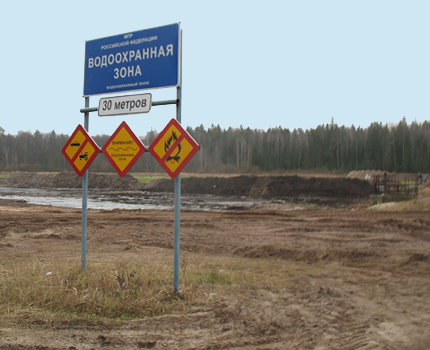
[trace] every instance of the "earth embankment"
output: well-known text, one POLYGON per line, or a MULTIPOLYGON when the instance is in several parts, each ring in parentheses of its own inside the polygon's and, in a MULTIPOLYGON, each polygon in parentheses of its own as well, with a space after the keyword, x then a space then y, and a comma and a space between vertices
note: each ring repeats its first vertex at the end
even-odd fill
MULTIPOLYGON (((24 188, 78 188, 82 186, 82 179, 76 173, 68 171, 64 171, 59 173, 51 173, 47 174, 43 173, 35 173, 29 172, 15 173, 11 174, 8 178, 4 179, 2 185, 6 186, 24 188)), ((105 174, 89 173, 88 178, 88 187, 91 188, 121 190, 138 190, 143 189, 144 186, 135 178, 128 174, 122 178, 115 174, 105 174)))
MULTIPOLYGON (((367 181, 356 179, 339 178, 303 177, 294 175, 292 176, 238 176, 223 178, 225 177, 195 177, 183 178, 181 182, 181 191, 186 194, 209 194, 223 196, 243 196, 269 198, 298 197, 298 196, 313 197, 337 197, 341 198, 350 197, 366 197, 373 193, 373 186, 367 181)), ((164 179, 160 179, 150 182, 144 189, 150 191, 168 192, 173 190, 173 181, 164 179)))
MULTIPOLYGON (((243 176, 219 177, 187 177, 183 177, 181 183, 181 193, 190 195, 207 194, 221 196, 241 196, 267 198, 304 197, 355 198, 364 198, 373 193, 373 187, 368 181, 351 178, 342 178, 304 177, 295 175, 287 176, 261 176, 241 175, 243 176)), ((142 184, 135 178, 128 174, 122 178, 115 174, 103 174, 89 173, 88 186, 92 188, 116 190, 139 190, 151 192, 172 192, 174 188, 174 182, 170 179, 158 179, 146 184, 142 184)), ((56 174, 42 174, 26 172, 13 174, 8 178, 4 180, 3 186, 20 187, 51 188, 79 188, 82 184, 82 179, 72 172, 64 171, 56 174)))

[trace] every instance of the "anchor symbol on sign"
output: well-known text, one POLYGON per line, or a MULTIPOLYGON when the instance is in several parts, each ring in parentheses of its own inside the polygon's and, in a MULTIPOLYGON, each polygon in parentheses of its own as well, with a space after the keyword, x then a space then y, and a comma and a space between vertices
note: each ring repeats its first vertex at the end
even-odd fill
MULTIPOLYGON (((167 153, 171 145, 172 141, 177 141, 177 137, 175 132, 173 130, 172 132, 172 136, 171 136, 165 141, 164 148, 165 152, 167 153)), ((179 155, 182 149, 181 143, 180 145, 179 143, 177 154, 173 156, 169 155, 166 160, 166 162, 171 161, 171 163, 175 162, 180 162, 180 157, 179 155)))

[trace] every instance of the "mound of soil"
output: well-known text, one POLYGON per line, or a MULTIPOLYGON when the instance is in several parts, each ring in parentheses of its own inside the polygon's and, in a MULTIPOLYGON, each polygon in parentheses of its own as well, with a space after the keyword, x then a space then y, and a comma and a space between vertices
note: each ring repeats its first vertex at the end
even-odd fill
MULTIPOLYGON (((64 171, 57 174, 42 174, 27 172, 12 174, 6 181, 5 185, 9 186, 25 188, 78 188, 82 187, 82 179, 75 172, 64 171)), ((143 185, 134 177, 128 174, 122 178, 117 174, 103 174, 89 173, 88 180, 88 187, 91 188, 107 189, 130 190, 139 190, 143 188, 143 185)))
MULTIPOLYGON (((309 178, 297 176, 238 176, 229 178, 219 177, 195 177, 183 178, 181 181, 181 192, 185 194, 209 194, 221 196, 244 196, 268 198, 297 197, 299 196, 312 197, 367 197, 373 193, 373 187, 369 182, 358 179, 336 178, 309 178)), ((151 182, 145 186, 145 191, 164 192, 172 192, 174 187, 173 180, 159 179, 151 182)))
MULTIPOLYGON (((367 197, 373 193, 373 187, 368 181, 351 178, 334 178, 287 176, 242 176, 228 177, 190 177, 181 179, 181 193, 195 195, 207 194, 221 196, 239 196, 265 198, 283 198, 290 197, 313 198, 319 197, 332 198, 360 198, 367 197)), ((128 174, 121 178, 116 174, 103 174, 89 173, 89 188, 116 190, 143 190, 151 192, 174 192, 174 181, 170 179, 162 179, 154 180, 148 184, 142 184, 135 178, 128 174)), ((83 180, 73 172, 64 171, 57 174, 42 174, 26 172, 13 174, 3 183, 5 186, 27 188, 80 188, 83 180)))

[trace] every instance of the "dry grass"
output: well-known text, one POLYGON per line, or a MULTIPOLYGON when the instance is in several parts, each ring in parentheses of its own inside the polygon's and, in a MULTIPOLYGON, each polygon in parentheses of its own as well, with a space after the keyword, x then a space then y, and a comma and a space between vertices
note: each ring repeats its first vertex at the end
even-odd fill
POLYGON ((422 184, 419 189, 419 196, 411 200, 400 202, 391 202, 379 204, 373 206, 368 209, 374 210, 395 211, 430 211, 430 184, 422 184))
POLYGON ((90 321, 99 321, 105 319, 125 319, 146 316, 153 316, 168 313, 175 309, 183 306, 184 300, 173 293, 170 284, 170 270, 165 266, 138 266, 119 264, 94 265, 84 274, 78 266, 68 266, 65 262, 24 264, 9 266, 0 265, 0 291, 1 299, 0 310, 3 320, 7 319, 52 324, 60 320, 67 321, 86 319, 90 321))
POLYGON ((71 324, 90 326, 111 325, 118 322, 149 316, 157 316, 174 312, 187 313, 194 307, 200 307, 236 293, 240 288, 241 298, 251 297, 253 291, 262 288, 275 289, 282 288, 291 283, 284 264, 282 268, 274 262, 265 260, 231 259, 227 264, 214 257, 202 264, 181 262, 181 292, 177 294, 173 292, 173 266, 154 262, 149 265, 142 265, 127 263, 90 263, 87 273, 83 273, 78 265, 64 261, 6 264, 0 265, 0 323, 5 325, 10 324, 19 324, 27 326, 35 325, 49 328, 64 327, 71 324))
POLYGON ((426 211, 430 210, 430 197, 421 197, 423 198, 419 198, 412 200, 404 202, 394 203, 394 204, 390 209, 390 210, 395 211, 426 211))

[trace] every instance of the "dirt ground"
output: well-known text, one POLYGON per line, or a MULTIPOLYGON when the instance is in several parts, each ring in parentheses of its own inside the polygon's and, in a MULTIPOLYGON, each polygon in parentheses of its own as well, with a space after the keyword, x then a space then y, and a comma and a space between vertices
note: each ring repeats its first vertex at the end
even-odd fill
MULTIPOLYGON (((182 211, 181 216, 181 259, 187 262, 219 258, 224 267, 238 263, 254 266, 254 262, 275 262, 291 271, 287 277, 294 281, 287 289, 273 290, 268 286, 255 291, 254 298, 244 300, 238 295, 231 295, 184 314, 174 314, 130 321, 110 330, 79 327, 53 329, 9 327, 0 326, 0 349, 7 349, 228 349, 259 350, 268 349, 430 349, 430 219, 427 212, 394 212, 372 211, 351 207, 340 209, 321 207, 304 207, 297 211, 288 206, 276 210, 182 211)), ((66 259, 80 261, 81 210, 29 205, 21 202, 0 200, 0 262, 66 259)), ((93 210, 88 212, 88 262, 115 260, 141 262, 155 260, 173 261, 173 212, 150 210, 93 210)))

